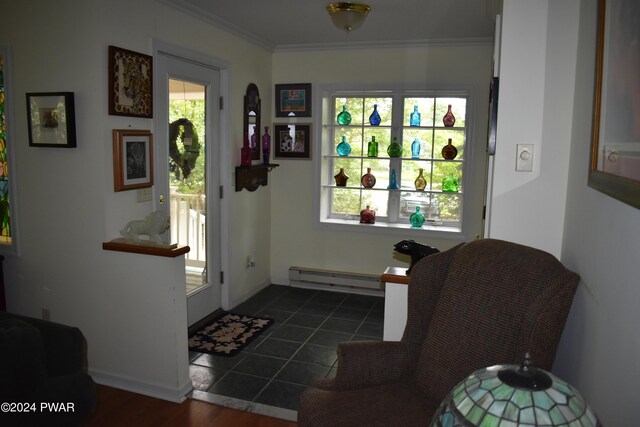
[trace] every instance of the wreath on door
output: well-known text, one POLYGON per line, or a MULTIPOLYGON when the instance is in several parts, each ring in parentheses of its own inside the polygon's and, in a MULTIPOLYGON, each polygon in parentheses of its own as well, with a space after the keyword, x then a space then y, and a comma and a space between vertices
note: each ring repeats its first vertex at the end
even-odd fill
POLYGON ((196 161, 200 154, 200 145, 197 133, 192 122, 185 118, 181 118, 169 124, 169 143, 170 171, 175 174, 176 179, 187 179, 195 165, 196 161), (182 153, 178 148, 178 140, 179 138, 183 146, 182 153))

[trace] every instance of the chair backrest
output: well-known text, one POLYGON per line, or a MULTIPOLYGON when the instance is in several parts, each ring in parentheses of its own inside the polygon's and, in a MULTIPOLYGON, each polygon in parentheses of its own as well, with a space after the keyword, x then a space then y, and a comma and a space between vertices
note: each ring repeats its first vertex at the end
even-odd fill
MULTIPOLYGON (((497 364, 522 362, 525 352, 530 351, 535 366, 550 370, 579 279, 578 275, 568 270, 553 256, 543 251, 517 244, 493 239, 474 240, 444 252, 423 259, 412 271, 409 299, 420 293, 433 299, 427 303, 428 323, 421 326, 427 329, 417 357, 416 380, 418 388, 428 396, 436 400, 442 400, 453 386, 477 369, 497 364), (411 286, 432 290, 411 292, 411 286)), ((424 323, 425 319, 415 320, 410 317, 403 340, 416 339, 416 323, 424 323)), ((410 303, 409 317, 418 311, 410 303)))

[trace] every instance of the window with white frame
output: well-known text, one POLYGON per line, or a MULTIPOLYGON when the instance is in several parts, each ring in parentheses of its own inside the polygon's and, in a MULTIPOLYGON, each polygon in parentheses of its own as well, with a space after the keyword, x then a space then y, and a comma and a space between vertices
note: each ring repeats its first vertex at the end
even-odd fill
POLYGON ((376 212, 375 227, 413 228, 409 217, 418 210, 424 215, 425 221, 421 229, 460 232, 463 224, 465 154, 468 140, 468 120, 467 113, 470 94, 465 90, 411 91, 352 91, 336 90, 323 93, 320 169, 320 222, 360 226, 360 212, 368 207, 376 212), (388 148, 395 141, 402 146, 402 153, 398 158, 388 154, 388 148), (360 180, 370 170, 375 179, 375 185, 368 189, 360 180), (342 169, 349 178, 344 186, 338 184, 334 177, 342 169), (351 146, 348 154, 338 152, 337 147, 344 140, 351 146), (344 110, 350 114, 349 124, 337 118, 344 110), (377 157, 368 150, 372 139, 377 143, 377 157), (375 109, 380 117, 379 124, 369 119, 375 109), (424 190, 415 182, 420 174, 425 179, 424 190), (450 110, 455 120, 454 124, 443 120, 450 110), (420 120, 411 122, 413 112, 419 113, 420 120))

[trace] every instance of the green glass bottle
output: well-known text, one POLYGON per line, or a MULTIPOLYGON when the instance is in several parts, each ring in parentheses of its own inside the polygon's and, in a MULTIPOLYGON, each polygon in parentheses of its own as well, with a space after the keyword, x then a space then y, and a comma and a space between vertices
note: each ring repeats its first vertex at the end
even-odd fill
POLYGON ((403 151, 403 147, 397 142, 397 138, 395 137, 394 136, 392 144, 390 144, 387 150, 387 152, 388 156, 394 158, 398 158, 402 156, 403 151))
POLYGON ((337 119, 338 124, 343 125, 348 125, 350 124, 352 119, 351 115, 347 110, 347 106, 343 104, 343 111, 338 114, 337 119))
POLYGON ((424 215, 420 212, 420 206, 416 206, 416 211, 410 217, 410 222, 414 228, 418 228, 422 227, 423 223, 424 223, 425 219, 424 215))
POLYGON ((378 157, 378 144, 375 140, 375 136, 372 136, 371 140, 368 144, 367 156, 370 157, 378 157))
POLYGON ((445 192, 458 192, 458 177, 450 174, 446 176, 443 180, 442 187, 442 191, 445 192))

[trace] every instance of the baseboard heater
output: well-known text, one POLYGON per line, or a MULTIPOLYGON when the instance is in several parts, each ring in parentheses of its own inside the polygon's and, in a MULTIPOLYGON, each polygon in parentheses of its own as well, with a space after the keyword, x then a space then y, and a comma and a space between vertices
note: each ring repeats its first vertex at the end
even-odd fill
POLYGON ((331 287, 331 290, 349 292, 365 291, 378 293, 383 291, 383 284, 380 280, 380 276, 376 275, 336 271, 307 268, 292 266, 289 270, 289 278, 291 286, 322 288, 331 287))

